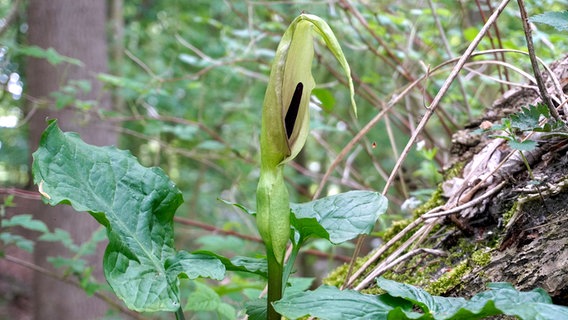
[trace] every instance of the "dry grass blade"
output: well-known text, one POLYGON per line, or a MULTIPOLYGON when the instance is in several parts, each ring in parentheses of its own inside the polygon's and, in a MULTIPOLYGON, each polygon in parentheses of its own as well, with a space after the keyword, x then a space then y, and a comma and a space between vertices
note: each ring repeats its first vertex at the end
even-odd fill
MULTIPOLYGON (((395 165, 386 183, 382 193, 386 194, 393 182, 415 142, 436 110, 440 102, 445 95, 463 67, 473 54, 475 49, 484 37, 488 31, 508 4, 510 0, 503 0, 486 22, 451 71, 438 93, 428 107, 425 114, 406 145, 395 165)), ((347 275, 348 282, 344 286, 350 286, 369 266, 372 263, 386 251, 385 247, 389 247, 394 244, 393 240, 398 241, 402 236, 397 235, 382 248, 377 251, 373 257, 371 262, 367 263, 351 276, 349 271, 347 275)), ((356 143, 370 128, 369 125, 374 121, 371 121, 350 143, 340 154, 344 157, 348 152, 347 148, 352 148, 351 143, 356 143)), ((400 232, 405 234, 423 222, 419 219, 400 232)), ((336 159, 324 177, 324 179, 331 172, 336 164, 344 158, 336 159)), ((325 181, 323 181, 315 194, 317 195, 321 192, 322 186, 325 181)), ((352 270, 355 259, 353 259, 349 267, 350 272, 352 270)), ((355 252, 358 252, 361 244, 359 240, 355 252)), ((385 108, 380 114, 381 118, 388 108, 385 108)), ((380 119, 377 115, 373 120, 380 119)))
POLYGON ((424 222, 426 223, 417 231, 403 244, 394 252, 386 258, 368 275, 355 287, 356 291, 362 289, 368 286, 378 276, 396 265, 391 263, 397 260, 402 253, 412 244, 419 245, 416 241, 427 235, 436 224, 440 222, 443 217, 456 213, 468 208, 475 206, 502 189, 505 183, 501 182, 500 184, 488 190, 481 196, 461 205, 446 209, 444 205, 434 208, 415 220, 373 254, 353 275, 346 284, 345 287, 350 287, 364 273, 367 268, 378 260, 378 258, 397 243, 401 239, 414 229, 424 222))
POLYGON ((402 153, 400 158, 397 161, 383 190, 383 194, 386 194, 403 163, 408 155, 418 136, 422 131, 429 120, 434 113, 441 100, 447 92, 451 85, 466 62, 471 56, 475 49, 489 29, 506 7, 510 0, 503 0, 498 7, 489 18, 486 24, 482 28, 460 58, 454 67, 438 93, 427 109, 427 111, 408 142, 402 153))

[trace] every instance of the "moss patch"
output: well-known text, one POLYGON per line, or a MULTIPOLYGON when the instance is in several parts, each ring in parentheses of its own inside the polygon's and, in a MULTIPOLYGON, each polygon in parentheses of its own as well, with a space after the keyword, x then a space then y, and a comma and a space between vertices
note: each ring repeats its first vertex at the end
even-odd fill
POLYGON ((491 254, 490 250, 483 249, 473 252, 473 253, 471 257, 472 262, 477 266, 481 267, 485 267, 487 265, 491 262, 491 254))
POLYGON ((467 261, 463 261, 442 275, 437 280, 432 282, 424 288, 428 292, 433 295, 442 295, 450 289, 455 287, 461 283, 461 279, 467 275, 472 269, 469 265, 467 261))
MULTIPOLYGON (((443 192, 440 184, 429 200, 414 210, 412 219, 405 219, 393 222, 390 227, 381 233, 381 237, 386 244, 389 241, 418 217, 434 208, 444 204, 445 202, 442 196, 443 192)), ((349 264, 344 264, 331 272, 327 277, 322 280, 324 284, 340 287, 344 283, 347 272, 349 268, 349 264)), ((353 270, 357 270, 372 256, 373 252, 372 252, 367 255, 368 256, 357 258, 353 270)), ((397 246, 393 246, 386 251, 382 256, 385 257, 391 254, 395 250, 397 249, 397 246)), ((407 240, 412 235, 412 231, 398 241, 401 243, 407 240)), ((386 277, 393 280, 399 281, 394 275, 391 277, 386 277)), ((406 281, 406 283, 415 284, 419 284, 422 282, 410 282, 406 281)), ((368 268, 368 272, 373 269, 372 265, 368 268)), ((367 292, 371 294, 376 292, 367 292)), ((369 290, 374 291, 374 288, 369 290)))
POLYGON ((445 204, 446 200, 444 200, 442 196, 443 192, 442 188, 440 184, 436 190, 433 193, 429 200, 428 200, 413 211, 413 218, 415 219, 421 216, 425 213, 437 207, 445 204))
MULTIPOLYGON (((420 255, 416 256, 383 275, 385 278, 421 287, 435 295, 440 295, 460 284, 461 280, 475 268, 487 265, 491 260, 491 252, 485 248, 490 243, 476 243, 468 239, 461 238, 458 243, 448 250, 448 257, 439 257, 428 255, 420 255)), ((446 201, 443 197, 443 192, 440 184, 429 200, 413 211, 412 218, 396 221, 386 230, 380 234, 385 244, 417 218, 436 207, 443 205, 446 201)), ((323 280, 324 284, 339 286, 343 284, 349 265, 346 264, 335 269, 323 280)), ((445 173, 445 180, 450 179, 460 174, 463 168, 463 164, 457 164, 445 173)), ((372 253, 368 255, 357 259, 353 270, 359 269, 370 257, 372 253)), ((372 294, 380 294, 384 291, 374 286, 361 292, 372 294)), ((382 255, 382 259, 391 254, 398 247, 394 246, 382 255)), ((434 247, 439 240, 433 240, 430 244, 424 243, 420 246, 427 247, 434 247)), ((412 235, 411 231, 398 242, 402 243, 412 235)), ((443 226, 437 225, 432 232, 434 232, 443 226)), ((370 266, 367 272, 371 272, 374 266, 370 266)))
POLYGON ((507 225, 508 223, 518 210, 519 208, 520 207, 518 202, 516 201, 515 201, 510 209, 503 214, 502 217, 503 221, 503 225, 507 225))
MULTIPOLYGON (((334 270, 325 278, 322 281, 323 284, 339 287, 341 287, 345 281, 345 277, 347 273, 349 268, 349 264, 347 263, 338 267, 334 270)), ((353 267, 353 271, 358 270, 368 259, 370 257, 369 256, 357 258, 355 263, 353 267)))

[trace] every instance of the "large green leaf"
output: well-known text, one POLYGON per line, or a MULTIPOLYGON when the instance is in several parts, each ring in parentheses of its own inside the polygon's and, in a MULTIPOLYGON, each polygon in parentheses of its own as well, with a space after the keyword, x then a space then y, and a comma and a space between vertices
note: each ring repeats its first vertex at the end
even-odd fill
MULTIPOLYGON (((509 283, 489 283, 488 286, 490 290, 474 295, 465 308, 472 310, 471 305, 491 302, 495 309, 504 314, 512 316, 516 316, 522 319, 568 319, 568 307, 552 305, 552 301, 549 295, 543 289, 537 288, 531 291, 525 292, 518 291, 509 283)), ((460 314, 456 314, 452 319, 459 319, 460 314)))
POLYGON ((344 290, 342 291, 335 287, 327 286, 322 286, 313 291, 308 291, 290 295, 274 303, 274 307, 277 312, 290 319, 296 319, 308 315, 327 320, 362 319, 387 319, 387 315, 394 308, 383 301, 377 296, 364 294, 351 290, 344 290))
MULTIPOLYGON (((366 234, 371 232, 376 222, 380 215, 387 211, 388 203, 387 199, 379 193, 370 191, 350 191, 304 203, 290 203, 291 211, 291 224, 304 242, 309 238, 321 238, 326 239, 335 244, 339 244, 352 239, 361 234, 366 234)), ((240 204, 222 200, 220 200, 227 204, 235 206, 247 214, 256 215, 256 212, 240 204)))
MULTIPOLYGON (((516 316, 522 319, 568 319, 568 308, 561 306, 552 305, 551 299, 545 291, 538 288, 529 292, 518 292, 510 283, 493 283, 487 284, 490 290, 477 294, 469 300, 459 298, 432 296, 420 288, 378 277, 377 284, 391 296, 402 298, 416 304, 424 313, 423 319, 451 319, 455 320, 462 319, 480 319, 489 316, 502 314, 512 316, 516 316)), ((409 319, 416 314, 407 311, 403 311, 409 319)))
POLYGON ((477 294, 470 300, 459 298, 433 296, 421 289, 413 286, 382 278, 377 278, 377 285, 388 293, 377 296, 365 294, 350 290, 340 290, 334 287, 323 286, 313 291, 302 292, 286 295, 281 300, 274 303, 275 310, 291 320, 310 315, 324 320, 347 319, 422 319, 426 320, 435 319, 445 320, 474 319, 482 319, 488 316, 505 314, 523 319, 568 319, 568 308, 561 306, 552 305, 550 297, 541 288, 528 292, 516 291, 510 283, 492 283, 488 285, 490 290, 477 294), (417 313, 413 306, 420 308, 423 313, 417 313))
MULTIPOLYGON (((250 320, 263 320, 267 318, 267 305, 266 298, 261 298, 252 300, 246 303, 246 307, 248 318, 250 320)), ((301 293, 306 290, 313 284, 314 278, 300 277, 298 278, 290 278, 286 289, 284 293, 284 297, 288 297, 295 294, 301 293)))
POLYGON ((333 243, 338 244, 352 239, 361 234, 365 234, 371 232, 379 216, 386 211, 388 204, 387 199, 383 196, 376 192, 366 191, 351 191, 300 204, 291 203, 292 217, 291 222, 293 227, 299 232, 302 238, 306 239, 310 237, 314 237, 327 239, 333 243))
POLYGON ((259 275, 267 279, 268 266, 267 268, 267 260, 264 258, 255 258, 239 256, 236 256, 230 259, 226 257, 222 256, 210 251, 200 250, 193 253, 196 254, 200 254, 209 256, 214 257, 223 263, 227 271, 237 271, 251 273, 259 275))
POLYGON ((422 289, 414 286, 390 280, 381 277, 377 279, 377 285, 384 290, 390 295, 394 297, 400 297, 413 303, 419 307, 424 313, 433 315, 437 319, 443 319, 456 313, 459 309, 465 305, 466 300, 462 298, 458 298, 433 296, 422 289))
POLYGON ((175 311, 180 307, 179 290, 179 275, 193 278, 201 276, 222 279, 226 268, 214 257, 178 252, 174 249, 173 226, 173 214, 183 200, 181 193, 160 168, 144 168, 129 152, 110 147, 97 147, 85 144, 76 133, 63 133, 53 120, 42 136, 39 149, 33 154, 34 161, 33 166, 34 182, 38 184, 45 201, 51 205, 70 204, 78 211, 87 211, 106 228, 109 242, 104 255, 103 266, 106 279, 115 292, 131 309, 139 311, 175 311))

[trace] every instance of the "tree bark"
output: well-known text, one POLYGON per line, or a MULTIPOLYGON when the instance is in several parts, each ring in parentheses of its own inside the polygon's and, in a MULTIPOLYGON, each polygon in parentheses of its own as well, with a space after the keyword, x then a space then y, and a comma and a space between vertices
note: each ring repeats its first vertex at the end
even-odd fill
MULTIPOLYGON (((487 289, 486 284, 490 282, 510 282, 519 290, 527 291, 539 287, 548 292, 556 304, 568 305, 568 237, 566 233, 568 222, 566 218, 568 203, 568 143, 566 137, 527 130, 515 133, 518 140, 529 139, 537 143, 535 149, 522 151, 522 155, 503 139, 496 138, 491 133, 479 134, 479 128, 488 128, 493 124, 500 124, 502 119, 543 102, 538 91, 531 88, 517 88, 508 91, 488 109, 482 117, 454 135, 452 148, 455 164, 460 164, 464 167, 457 175, 442 184, 443 197, 447 199, 446 206, 462 205, 471 202, 476 204, 446 217, 442 225, 446 228, 439 232, 436 246, 452 252, 461 252, 455 249, 459 242, 473 244, 476 250, 488 252, 486 263, 475 263, 471 252, 462 251, 462 256, 452 265, 447 265, 430 279, 436 279, 446 270, 451 270, 458 264, 466 261, 471 270, 443 291, 444 295, 469 297, 487 289), (489 195, 490 189, 499 191, 489 195)), ((548 92, 565 102, 568 88, 568 55, 549 66, 557 84, 547 72, 543 74, 548 92)), ((568 116, 566 108, 560 108, 560 114, 564 120, 568 116)), ((504 134, 494 131, 495 136, 504 134)), ((559 131, 566 132, 566 126, 559 131)))
MULTIPOLYGON (((97 145, 111 145, 117 142, 116 132, 99 120, 94 112, 76 112, 72 109, 56 110, 50 94, 58 90, 70 80, 88 80, 92 88, 89 92, 81 93, 77 98, 81 100, 97 100, 97 108, 108 108, 109 98, 95 77, 97 73, 107 72, 107 42, 105 29, 106 19, 106 1, 78 0, 31 0, 28 5, 29 43, 45 49, 54 48, 58 53, 81 61, 84 65, 78 66, 65 63, 54 66, 43 59, 28 59, 26 68, 27 94, 36 99, 45 99, 50 102, 46 105, 41 105, 30 121, 30 150, 36 150, 42 133, 46 126, 46 118, 56 118, 62 130, 78 132, 86 142, 97 145)), ((34 319, 94 319, 103 317, 108 307, 98 299, 89 296, 82 290, 36 272, 34 282, 34 319)), ((96 222, 84 213, 77 213, 69 206, 49 207, 36 201, 35 217, 44 221, 52 231, 57 227, 69 232, 77 244, 85 243, 99 226, 96 222)), ((35 249, 35 264, 50 269, 50 264, 46 258, 61 255, 69 257, 70 252, 57 243, 38 242, 35 249)), ((102 262, 103 248, 99 246, 97 255, 90 262, 95 268, 96 275, 102 282, 102 262)))
MULTIPOLYGON (((534 149, 527 148, 521 153, 504 139, 508 135, 500 130, 481 134, 479 129, 489 129, 515 114, 525 113, 523 122, 533 124, 525 110, 542 102, 538 90, 530 87, 517 87, 506 92, 483 115, 452 136, 452 161, 446 168, 447 177, 431 200, 415 211, 414 217, 399 224, 386 232, 385 243, 389 244, 390 253, 385 255, 385 246, 367 256, 364 272, 357 269, 357 279, 348 283, 352 288, 363 289, 374 285, 376 276, 383 275, 394 280, 419 286, 436 295, 470 297, 487 289, 486 284, 490 282, 511 282, 518 290, 527 291, 539 287, 547 291, 555 304, 568 305, 568 236, 566 232, 568 225, 568 146, 566 123, 554 134, 533 129, 544 124, 545 117, 537 116, 539 124, 525 131, 518 130, 512 134, 518 141, 529 139, 535 142, 534 149)), ((568 55, 549 66, 552 76, 546 72, 543 76, 548 92, 561 102, 566 101, 568 92, 568 55)), ((335 279, 345 279, 340 269, 327 279, 329 284, 342 285, 335 279)), ((568 107, 564 105, 557 110, 565 123, 568 116, 568 107)), ((555 119, 549 117, 549 125, 554 126, 555 119)))
MULTIPOLYGON (((556 304, 568 305, 568 237, 566 233, 568 222, 566 218, 568 203, 568 144, 565 137, 536 132, 520 132, 518 138, 527 138, 537 142, 537 146, 532 150, 523 152, 530 171, 517 150, 508 160, 503 157, 513 151, 508 144, 502 142, 494 152, 501 155, 502 166, 487 178, 488 183, 473 194, 473 199, 483 194, 486 189, 498 183, 503 183, 503 188, 493 196, 488 198, 461 215, 458 219, 470 226, 475 236, 472 240, 487 238, 488 234, 496 236, 489 263, 483 266, 477 266, 461 280, 459 285, 448 290, 447 295, 470 296, 485 289, 487 282, 510 282, 519 290, 531 290, 539 286, 548 292, 556 304)), ((509 91, 489 109, 476 125, 462 131, 454 136, 454 146, 456 162, 472 163, 485 152, 490 144, 498 140, 486 134, 475 143, 468 145, 463 145, 464 137, 473 137, 477 125, 486 121, 496 123, 513 113, 519 113, 523 109, 543 102, 537 89, 519 88, 509 91)), ((555 85, 548 73, 543 74, 548 92, 565 102, 568 91, 568 55, 549 66, 557 81, 555 85)), ((566 121, 568 108, 559 108, 560 116, 566 121)), ((566 126, 559 131, 566 132, 566 126)), ((481 172, 480 177, 487 173, 481 172)))

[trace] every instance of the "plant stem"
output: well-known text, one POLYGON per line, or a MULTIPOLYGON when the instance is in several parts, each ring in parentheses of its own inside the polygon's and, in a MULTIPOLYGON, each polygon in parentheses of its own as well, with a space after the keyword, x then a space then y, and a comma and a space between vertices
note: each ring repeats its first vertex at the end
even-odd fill
POLYGON ((268 271, 268 287, 267 306, 267 310, 268 320, 280 320, 281 316, 274 309, 271 302, 279 301, 282 297, 282 292, 283 266, 278 262, 273 253, 269 248, 267 251, 268 271))
POLYGON ((520 150, 518 150, 521 156, 523 162, 529 173, 529 176, 531 180, 534 180, 534 176, 527 158, 525 157, 524 153, 520 150))
POLYGON ((299 239, 298 244, 293 244, 293 246, 292 251, 284 269, 282 281, 283 286, 282 295, 284 292, 284 290, 287 284, 287 282, 292 270, 300 248, 302 243, 303 243, 303 239, 299 239))
POLYGON ((541 191, 540 190, 540 185, 539 187, 540 182, 535 180, 535 178, 529 164, 528 160, 521 150, 519 150, 519 152, 526 167, 529 173, 530 179, 538 183, 535 186, 540 198, 543 202, 543 206, 548 213, 552 212, 547 207, 545 199, 541 191))
POLYGON ((176 320, 185 320, 185 318, 181 305, 176 312, 175 314, 176 316, 176 320))

